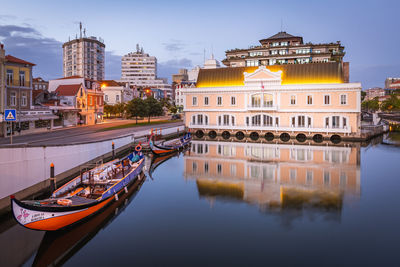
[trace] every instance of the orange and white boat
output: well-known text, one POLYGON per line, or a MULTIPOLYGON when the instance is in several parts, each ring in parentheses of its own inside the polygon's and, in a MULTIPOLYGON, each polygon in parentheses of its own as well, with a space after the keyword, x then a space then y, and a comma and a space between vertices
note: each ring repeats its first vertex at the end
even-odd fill
POLYGON ((126 157, 120 160, 114 160, 99 166, 83 173, 53 192, 50 198, 42 200, 20 201, 11 196, 11 205, 14 217, 18 223, 25 227, 36 230, 44 230, 49 231, 61 229, 76 223, 96 213, 115 200, 118 200, 118 195, 129 190, 126 189, 131 183, 135 181, 141 172, 144 165, 144 158, 141 149, 135 149, 135 151, 126 157))

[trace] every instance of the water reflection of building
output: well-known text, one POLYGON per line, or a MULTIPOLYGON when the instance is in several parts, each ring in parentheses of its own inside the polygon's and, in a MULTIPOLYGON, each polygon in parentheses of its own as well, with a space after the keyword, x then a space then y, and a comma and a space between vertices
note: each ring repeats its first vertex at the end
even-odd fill
POLYGON ((356 147, 342 146, 318 146, 250 143, 193 141, 190 153, 185 154, 185 179, 196 179, 199 195, 213 199, 218 198, 227 198, 238 199, 250 203, 257 204, 262 208, 281 208, 279 209, 306 207, 341 210, 344 195, 349 194, 357 196, 360 194, 360 149, 356 147))

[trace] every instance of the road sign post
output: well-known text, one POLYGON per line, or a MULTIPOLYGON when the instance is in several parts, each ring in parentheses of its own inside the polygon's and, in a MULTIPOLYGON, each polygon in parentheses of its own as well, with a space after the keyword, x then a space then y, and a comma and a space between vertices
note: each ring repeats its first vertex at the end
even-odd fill
POLYGON ((5 109, 4 113, 4 117, 6 122, 11 122, 11 129, 10 144, 12 144, 13 130, 14 121, 16 121, 16 110, 14 109, 5 109))

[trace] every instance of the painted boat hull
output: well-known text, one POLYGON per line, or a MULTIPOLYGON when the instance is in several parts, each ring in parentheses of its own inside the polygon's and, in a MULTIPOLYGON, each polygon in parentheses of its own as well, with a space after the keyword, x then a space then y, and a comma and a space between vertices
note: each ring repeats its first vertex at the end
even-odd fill
POLYGON ((107 205, 114 201, 114 196, 120 193, 127 186, 135 180, 142 170, 144 163, 144 159, 142 159, 137 167, 129 173, 120 181, 103 194, 101 198, 91 203, 81 205, 58 207, 42 207, 28 204, 13 198, 11 200, 11 206, 14 218, 21 225, 27 228, 35 230, 52 231, 59 230, 71 225, 79 222, 84 219, 97 213, 107 205))
POLYGON ((150 148, 153 154, 158 155, 156 156, 161 156, 173 153, 179 151, 191 143, 191 139, 186 139, 183 143, 177 146, 162 146, 153 144, 150 148))

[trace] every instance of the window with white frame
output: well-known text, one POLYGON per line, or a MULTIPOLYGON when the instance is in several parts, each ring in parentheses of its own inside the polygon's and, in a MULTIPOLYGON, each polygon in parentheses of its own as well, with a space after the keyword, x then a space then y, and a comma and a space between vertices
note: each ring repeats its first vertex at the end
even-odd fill
POLYGON ((260 94, 254 94, 256 95, 252 95, 251 98, 251 106, 254 107, 261 107, 261 99, 262 95, 260 94))
POLYGON ((207 105, 205 106, 209 105, 209 97, 205 96, 207 97, 204 97, 204 105, 207 105))
POLYGON ((217 164, 217 170, 218 174, 222 174, 222 165, 221 164, 217 164))
POLYGON ((308 105, 312 105, 313 104, 313 100, 312 95, 307 95, 307 103, 308 105))
POLYGON ((195 106, 197 105, 197 98, 198 97, 194 96, 192 98, 192 105, 195 106))
POLYGON ((261 115, 256 115, 254 116, 251 117, 252 126, 261 126, 261 115))
POLYGON ((15 91, 11 91, 10 94, 10 106, 16 106, 17 100, 16 93, 15 91))
POLYGON ((347 95, 343 94, 341 95, 340 96, 340 101, 341 105, 347 105, 347 95))
POLYGON ((13 70, 9 69, 7 69, 6 73, 6 77, 7 85, 11 85, 13 82, 13 70))
POLYGON ((263 97, 264 101, 263 105, 264 103, 264 107, 272 107, 273 105, 273 95, 271 94, 264 94, 263 97))
POLYGON ((312 185, 313 181, 313 171, 311 170, 307 170, 306 175, 306 184, 311 185, 312 185))
POLYGON ((27 92, 22 92, 21 95, 21 106, 27 106, 27 92))
POLYGON ((340 117, 338 116, 332 116, 332 128, 339 128, 340 126, 340 117))
POLYGON ((326 105, 330 105, 330 95, 324 95, 324 104, 326 105))
POLYGON ((236 105, 236 97, 235 96, 231 96, 231 105, 234 106, 236 105))
POLYGON ((218 96, 217 99, 217 105, 220 106, 222 105, 222 96, 218 96))
POLYGON ((19 71, 19 80, 20 86, 25 86, 25 71, 19 71))
POLYGON ((303 115, 299 115, 297 116, 293 116, 291 119, 292 128, 293 127, 312 127, 312 117, 307 116, 303 115))
POLYGON ((273 117, 272 117, 268 115, 263 115, 263 126, 273 126, 273 117))
POLYGON ((209 166, 208 162, 205 162, 204 165, 204 173, 206 173, 207 174, 209 170, 209 166))
POLYGON ((290 104, 292 105, 296 105, 296 95, 291 95, 290 100, 290 104))

